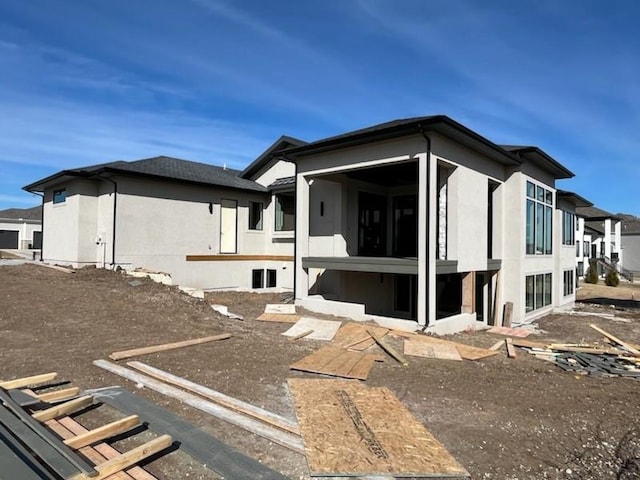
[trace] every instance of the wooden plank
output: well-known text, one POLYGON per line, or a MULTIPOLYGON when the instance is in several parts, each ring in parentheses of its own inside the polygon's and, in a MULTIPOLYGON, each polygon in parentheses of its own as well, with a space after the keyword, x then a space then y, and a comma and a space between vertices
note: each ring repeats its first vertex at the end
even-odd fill
POLYGON ((468 272, 462 275, 462 298, 461 313, 474 313, 476 305, 475 296, 476 292, 475 285, 476 276, 475 272, 468 272))
POLYGON ((93 398, 89 395, 85 395, 44 410, 37 411, 32 414, 33 418, 41 422, 69 414, 93 404, 93 398))
MULTIPOLYGON (((62 417, 64 418, 50 420, 45 423, 48 427, 63 439, 72 438, 74 435, 73 430, 80 434, 89 431, 69 417, 62 417), (73 425, 71 429, 63 424, 73 425)), ((93 447, 89 446, 82 447, 78 451, 84 456, 96 465, 101 463, 120 454, 119 452, 107 444, 101 443, 93 447), (103 454, 98 451, 99 446, 105 447, 112 450, 112 453, 103 454)), ((124 471, 115 474, 108 480, 158 480, 140 467, 133 467, 126 472, 124 471), (139 469, 144 474, 136 474, 139 469)))
POLYGON ((36 394, 36 397, 41 401, 49 403, 65 400, 75 397, 79 394, 81 388, 77 387, 71 387, 69 388, 63 389, 49 392, 41 394, 36 394))
POLYGON ((116 364, 111 363, 104 360, 96 360, 92 363, 98 367, 137 383, 141 384, 155 391, 179 400, 188 405, 210 414, 227 422, 299 453, 303 453, 302 445, 299 437, 267 425, 261 422, 217 404, 203 399, 195 395, 186 392, 116 364))
POLYGON ((401 335, 414 341, 419 341, 434 344, 453 345, 458 351, 463 359, 468 360, 477 360, 489 357, 498 354, 498 352, 483 348, 476 347, 456 342, 446 340, 428 335, 417 334, 413 334, 401 335))
POLYGON ((362 351, 376 344, 375 342, 367 331, 369 329, 377 333, 379 337, 384 337, 389 331, 389 329, 377 326, 367 324, 350 322, 342 325, 333 340, 333 344, 344 348, 358 351, 362 351))
POLYGON ((301 316, 300 315, 282 314, 267 313, 263 313, 255 319, 261 321, 283 323, 295 323, 300 320, 301 316))
POLYGON ((122 351, 112 353, 109 357, 113 360, 119 360, 141 355, 153 353, 197 345, 230 338, 232 335, 227 333, 195 339, 145 347, 122 351))
POLYGON ((372 330, 366 330, 369 334, 380 347, 393 358, 397 361, 403 365, 407 366, 408 364, 407 360, 405 359, 403 355, 398 352, 386 342, 383 338, 378 335, 372 330))
POLYGON ((514 328, 499 326, 495 326, 490 329, 486 331, 489 333, 515 337, 524 338, 530 335, 531 331, 527 329, 523 328, 514 328))
POLYGON ((50 373, 42 374, 38 375, 15 379, 6 381, 0 381, 0 387, 6 389, 6 390, 10 389, 21 388, 26 387, 30 385, 35 385, 55 380, 58 374, 55 371, 50 373))
POLYGON ((129 451, 100 464, 96 468, 98 475, 92 476, 81 474, 71 477, 71 480, 102 480, 133 465, 168 448, 173 441, 170 435, 162 435, 154 439, 129 451))
POLYGON ((496 351, 500 350, 505 344, 506 343, 502 340, 500 340, 498 341, 490 347, 489 346, 489 350, 496 351))
POLYGON ((159 433, 169 433, 180 445, 180 449, 195 459, 199 464, 204 465, 218 473, 223 478, 227 480, 287 480, 284 476, 236 450, 218 439, 153 403, 120 387, 105 388, 93 393, 95 399, 128 414, 137 414, 144 423, 152 430, 159 433))
POLYGON ((461 361, 463 360, 455 346, 439 344, 430 344, 423 342, 410 340, 406 339, 404 342, 404 354, 409 355, 427 358, 461 361))
POLYGON ((289 338, 289 341, 294 341, 305 337, 309 335, 315 331, 311 329, 310 330, 306 330, 293 336, 289 338))
POLYGON ((375 361, 377 356, 358 352, 353 352, 331 345, 329 345, 318 350, 296 362, 290 366, 291 369, 309 372, 363 380, 367 379, 370 369, 375 361), (371 357, 371 362, 365 361, 360 363, 365 357, 371 357))
POLYGON ((415 477, 438 478, 451 476, 468 477, 468 473, 416 418, 401 403, 388 388, 369 388, 357 382, 337 380, 289 379, 289 385, 294 397, 297 415, 303 435, 308 464, 312 476, 349 476, 382 475, 400 477, 415 477))
POLYGON ((250 416, 266 423, 297 435, 300 433, 299 428, 295 421, 291 420, 225 394, 151 366, 145 364, 141 362, 129 362, 128 365, 152 377, 167 383, 178 386, 191 392, 196 393, 225 407, 250 416))
POLYGON ((506 338, 505 341, 507 350, 507 354, 508 358, 516 358, 516 352, 511 338, 506 338))
POLYGON ((64 440, 64 443, 68 446, 74 449, 79 449, 83 447, 126 432, 130 430, 134 427, 140 424, 139 419, 136 415, 132 415, 107 424, 69 439, 64 440))
POLYGON ((294 304, 266 304, 265 307, 264 313, 273 314, 283 314, 296 315, 296 308, 294 304))
POLYGON ((590 324, 590 327, 600 333, 614 342, 620 345, 631 353, 636 356, 640 356, 640 351, 628 343, 609 333, 594 324, 590 324))
POLYGON ((513 308, 513 302, 506 302, 504 308, 503 326, 505 327, 509 327, 510 328, 512 324, 513 308))
POLYGON ((546 349, 548 345, 548 343, 537 342, 533 341, 516 338, 514 338, 511 343, 515 346, 529 348, 539 348, 546 349))

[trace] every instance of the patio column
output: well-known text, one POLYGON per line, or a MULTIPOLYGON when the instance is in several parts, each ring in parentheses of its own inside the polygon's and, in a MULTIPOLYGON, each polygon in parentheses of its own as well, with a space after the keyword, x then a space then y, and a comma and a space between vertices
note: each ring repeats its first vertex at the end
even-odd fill
POLYGON ((309 285, 308 272, 302 268, 302 258, 309 256, 309 184, 307 179, 299 173, 296 177, 296 211, 295 220, 296 224, 295 233, 295 275, 294 296, 296 300, 308 297, 309 285))
POLYGON ((436 265, 435 255, 436 241, 434 232, 436 231, 436 206, 435 195, 437 191, 436 178, 436 162, 429 152, 416 155, 419 170, 418 177, 418 283, 417 320, 419 325, 433 324, 435 320, 435 301, 435 271, 436 265))
POLYGON ((623 266, 622 259, 622 255, 621 232, 621 222, 617 221, 614 226, 614 236, 615 252, 617 252, 619 257, 619 264, 623 266))
POLYGON ((611 259, 611 219, 607 218, 604 222, 604 231, 605 229, 604 236, 605 256, 611 259))

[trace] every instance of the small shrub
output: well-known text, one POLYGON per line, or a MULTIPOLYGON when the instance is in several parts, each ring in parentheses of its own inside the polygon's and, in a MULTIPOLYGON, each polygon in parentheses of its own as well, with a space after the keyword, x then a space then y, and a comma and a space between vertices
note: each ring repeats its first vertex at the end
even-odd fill
POLYGON ((620 280, 617 271, 610 269, 607 273, 605 278, 605 282, 607 286, 616 287, 619 285, 620 280))
POLYGON ((586 283, 597 284, 598 282, 598 267, 596 262, 592 260, 591 262, 590 260, 590 266, 589 266, 585 275, 584 280, 586 283))

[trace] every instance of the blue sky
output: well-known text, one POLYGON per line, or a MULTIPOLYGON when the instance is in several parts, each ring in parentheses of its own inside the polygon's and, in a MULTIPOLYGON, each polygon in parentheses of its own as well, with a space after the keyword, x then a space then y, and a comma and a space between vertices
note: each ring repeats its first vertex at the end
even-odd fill
POLYGON ((557 183, 559 188, 576 191, 606 210, 640 215, 640 32, 640 3, 635 0, 448 0, 444 2, 421 0, 0 0, 0 208, 35 206, 40 198, 20 190, 24 185, 62 169, 121 159, 126 161, 163 154, 241 169, 283 133, 309 141, 397 118, 444 113, 497 143, 537 145, 577 174, 575 178, 557 183))

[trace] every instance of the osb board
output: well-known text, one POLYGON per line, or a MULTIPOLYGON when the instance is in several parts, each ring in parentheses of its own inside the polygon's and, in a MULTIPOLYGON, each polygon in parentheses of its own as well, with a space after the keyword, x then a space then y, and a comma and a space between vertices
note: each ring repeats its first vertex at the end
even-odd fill
POLYGON ((256 320, 263 321, 285 323, 296 323, 302 317, 298 315, 284 314, 280 314, 264 313, 257 317, 256 320))
POLYGON ((294 337, 310 330, 313 332, 303 337, 306 339, 310 339, 330 341, 334 338, 341 324, 339 321, 323 320, 309 317, 302 317, 298 322, 282 334, 286 336, 294 337))
POLYGON ((368 324, 346 323, 341 327, 333 340, 333 344, 350 350, 361 351, 365 350, 376 343, 366 330, 369 330, 383 338, 389 331, 388 329, 382 327, 374 326, 368 324))
POLYGON ((530 335, 532 331, 522 328, 513 328, 501 326, 495 326, 490 329, 486 332, 497 334, 516 337, 524 338, 530 335))
POLYGON ((433 344, 454 345, 462 358, 468 360, 477 360, 495 355, 497 355, 499 352, 487 349, 475 347, 461 343, 449 341, 426 335, 415 335, 411 337, 411 341, 418 341, 433 344))
POLYGON ((289 384, 294 400, 311 476, 346 476, 389 475, 403 477, 468 477, 468 473, 416 418, 408 411, 388 388, 368 388, 358 382, 339 380, 289 379, 289 384))
POLYGON ((290 366, 291 369, 340 377, 366 380, 371 369, 378 356, 359 352, 352 352, 336 346, 330 345, 318 350, 298 361, 290 366))
POLYGON ((295 315, 296 313, 295 304, 266 304, 264 313, 277 314, 288 314, 295 315))
POLYGON ((462 361, 460 354, 454 345, 440 344, 432 344, 420 341, 404 340, 404 353, 407 355, 429 358, 447 360, 462 361))

